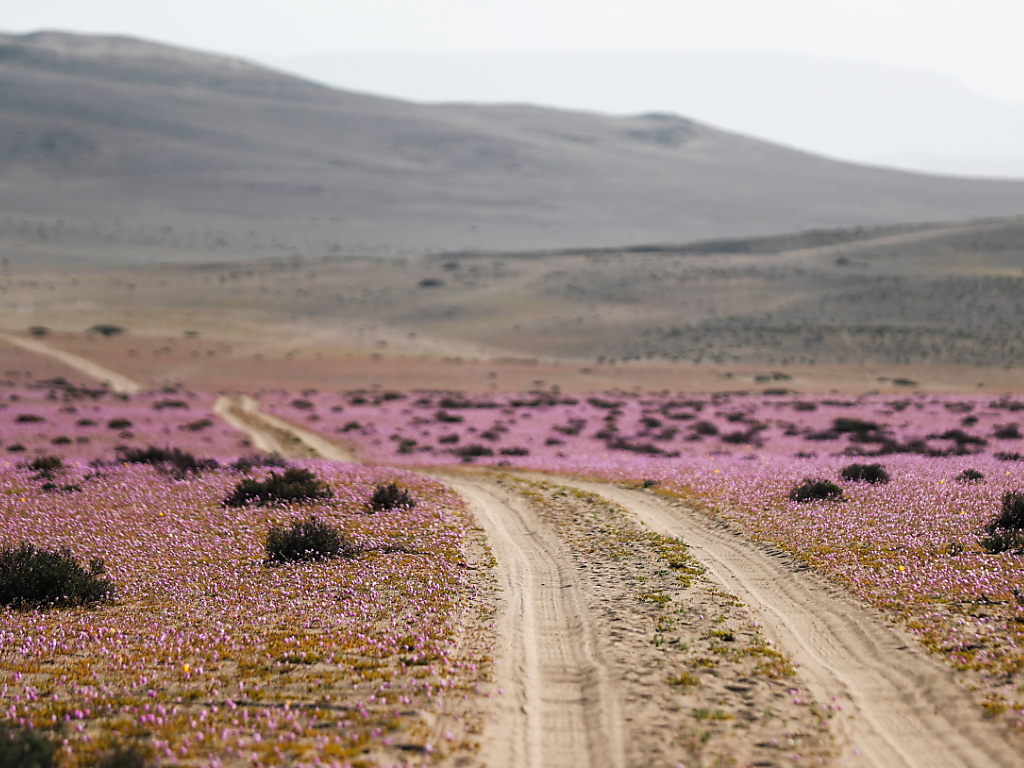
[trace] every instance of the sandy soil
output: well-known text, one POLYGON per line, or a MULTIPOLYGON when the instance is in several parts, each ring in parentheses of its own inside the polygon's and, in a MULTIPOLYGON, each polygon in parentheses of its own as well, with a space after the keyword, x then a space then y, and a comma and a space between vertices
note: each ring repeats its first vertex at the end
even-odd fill
POLYGON ((983 721, 964 690, 954 682, 952 672, 926 656, 911 637, 885 622, 883 618, 794 564, 782 553, 748 542, 737 533, 676 502, 670 503, 649 493, 593 483, 575 482, 571 485, 601 495, 630 510, 650 529, 687 540, 700 559, 729 590, 757 609, 767 629, 792 654, 817 697, 837 696, 850 718, 850 736, 867 765, 883 767, 1020 766, 1021 756, 990 723, 983 721))

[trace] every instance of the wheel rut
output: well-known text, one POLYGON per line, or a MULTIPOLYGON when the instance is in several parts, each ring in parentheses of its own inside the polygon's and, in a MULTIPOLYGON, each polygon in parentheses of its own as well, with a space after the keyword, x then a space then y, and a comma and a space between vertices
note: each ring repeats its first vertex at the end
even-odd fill
POLYGON ((796 566, 785 554, 755 543, 685 505, 671 504, 648 493, 605 484, 559 478, 558 482, 600 495, 630 512, 653 531, 685 540, 696 556, 726 588, 759 613, 766 630, 794 658, 817 699, 824 701, 835 695, 847 713, 848 737, 859 754, 859 763, 880 768, 971 768, 1021 766, 1023 756, 996 728, 984 720, 950 670, 928 656, 913 638, 885 621, 882 616, 816 576, 796 566))
POLYGON ((557 537, 541 523, 525 501, 494 484, 480 480, 444 475, 437 477, 461 494, 489 535, 491 547, 499 564, 504 600, 498 620, 497 681, 504 693, 496 704, 495 721, 489 726, 482 761, 492 768, 573 768, 596 767, 619 768, 625 765, 624 730, 619 695, 602 657, 571 561, 557 537))

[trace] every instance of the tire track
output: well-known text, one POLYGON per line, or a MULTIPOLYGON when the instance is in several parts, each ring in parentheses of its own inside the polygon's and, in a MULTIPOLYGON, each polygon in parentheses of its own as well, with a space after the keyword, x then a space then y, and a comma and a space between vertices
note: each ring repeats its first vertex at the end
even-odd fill
POLYGON ((268 453, 277 453, 287 458, 306 458, 317 457, 340 462, 356 462, 355 457, 332 442, 315 433, 297 426, 283 419, 260 411, 257 401, 248 395, 220 395, 214 403, 213 412, 233 427, 246 432, 257 448, 268 453))
POLYGON ((582 598, 580 586, 565 548, 540 522, 524 500, 487 481, 441 475, 440 479, 464 497, 488 533, 490 544, 499 564, 504 598, 496 633, 501 645, 495 654, 497 661, 496 678, 504 693, 495 706, 495 721, 489 725, 481 759, 489 768, 622 768, 625 764, 624 726, 618 694, 597 649, 598 644, 582 598))
POLYGON ((984 721, 950 671, 928 656, 911 637, 886 622, 883 617, 822 580, 820 576, 798 568, 782 553, 754 543, 687 506, 668 503, 650 494, 609 485, 558 478, 560 483, 600 495, 632 513, 653 531, 681 538, 694 549, 696 556, 724 586, 760 614, 766 629, 800 665, 800 670, 818 701, 837 696, 846 712, 850 739, 864 764, 881 768, 1008 768, 1024 764, 1024 758, 994 725, 984 721))

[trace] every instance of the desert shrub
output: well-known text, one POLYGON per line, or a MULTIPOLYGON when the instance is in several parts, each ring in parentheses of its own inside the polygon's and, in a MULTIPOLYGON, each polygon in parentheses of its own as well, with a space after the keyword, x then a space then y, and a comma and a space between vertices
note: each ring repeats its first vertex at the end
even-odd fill
POLYGON ((180 399, 164 399, 153 403, 152 406, 155 410, 160 410, 173 408, 188 409, 190 406, 188 402, 180 399))
POLYGON ((435 419, 441 423, 460 423, 464 421, 464 419, 461 415, 451 414, 444 410, 439 410, 435 415, 435 419))
POLYGON ((392 510, 398 508, 412 509, 416 503, 410 496, 407 490, 398 486, 394 483, 377 485, 371 497, 366 504, 367 511, 371 513, 392 510))
POLYGON ((8 446, 6 451, 13 452, 22 452, 26 451, 26 447, 23 444, 17 443, 8 446))
POLYGON ((343 537, 338 530, 314 517, 303 520, 297 520, 287 529, 275 525, 270 528, 266 540, 267 564, 279 564, 291 562, 305 562, 336 558, 340 556, 353 556, 357 551, 353 544, 343 537))
POLYGON ((1014 552, 1024 552, 1024 492, 1018 491, 1009 491, 1003 494, 1000 513, 985 527, 985 533, 980 542, 982 547, 989 553, 1014 552))
POLYGON ((889 482, 890 476, 884 467, 879 463, 867 464, 853 463, 842 468, 840 475, 843 480, 858 482, 865 482, 871 484, 884 484, 889 482))
POLYGON ((996 452, 992 455, 997 459, 1003 461, 1024 461, 1024 455, 1018 452, 996 452))
POLYGON ((203 418, 198 420, 190 422, 180 426, 180 429, 188 431, 201 431, 213 426, 214 422, 208 418, 203 418))
POLYGON ((23 609, 57 606, 61 607, 91 604, 109 598, 112 593, 112 586, 108 579, 103 578, 104 566, 102 559, 92 559, 87 568, 81 566, 67 549, 50 550, 38 549, 31 544, 23 543, 17 547, 0 549, 0 605, 23 609))
POLYGON ((121 417, 112 419, 107 422, 107 427, 111 429, 126 429, 133 426, 131 420, 121 417))
POLYGON ((222 501, 226 506, 239 507, 251 503, 262 505, 274 503, 292 503, 325 500, 333 497, 333 493, 327 485, 310 471, 302 468, 290 467, 280 474, 273 472, 264 480, 245 478, 238 483, 233 492, 222 501))
POLYGON ((88 418, 82 418, 77 421, 75 425, 82 427, 94 426, 98 423, 96 421, 88 418))
POLYGON ((190 474, 198 474, 203 471, 216 468, 220 465, 215 459, 196 458, 192 453, 176 448, 159 448, 151 446, 144 449, 127 447, 122 446, 117 449, 119 460, 124 462, 150 464, 178 479, 182 479, 190 474))
POLYGON ((63 468, 63 462, 60 457, 52 455, 45 455, 36 458, 28 464, 28 468, 36 472, 49 474, 55 471, 63 468))
POLYGON ((125 333, 126 329, 120 326, 112 324, 101 323, 88 328, 89 332, 97 333, 103 336, 108 337, 119 335, 125 333))
POLYGON ((805 478, 802 482, 793 488, 789 494, 789 499, 801 503, 819 500, 832 501, 839 501, 843 499, 843 491, 838 485, 828 479, 805 478))
POLYGON ((697 421, 688 428, 697 435, 711 436, 715 435, 719 432, 717 426, 710 422, 706 421, 697 421))
POLYGON ((985 527, 989 532, 1000 529, 1024 531, 1024 491, 1007 491, 1002 497, 1000 514, 985 527))
POLYGON ((439 437, 438 442, 442 444, 454 444, 458 443, 460 438, 458 434, 450 434, 439 437))
POLYGON ((348 421, 339 431, 344 433, 355 430, 361 429, 360 423, 356 421, 348 421))
POLYGON ((981 482, 985 479, 983 473, 971 468, 967 468, 954 479, 958 482, 963 483, 972 483, 981 482))
POLYGON ((292 400, 290 403, 291 407, 301 410, 311 410, 315 408, 314 403, 308 400, 300 398, 292 400))
POLYGON ((454 449, 453 452, 465 461, 471 461, 475 458, 480 457, 486 457, 493 456, 494 452, 491 448, 477 444, 470 444, 454 449))
POLYGON ((1024 552, 1024 531, 1001 529, 997 529, 981 537, 980 544, 985 551, 992 554, 1007 552, 1024 552))
POLYGON ((33 414, 27 414, 20 414, 14 419, 18 423, 36 423, 46 421, 43 417, 33 414))
POLYGON ((0 726, 0 768, 53 768, 58 745, 45 735, 35 730, 20 727, 16 728, 0 726))
POLYGON ((642 483, 642 487, 645 488, 657 487, 659 484, 659 480, 649 479, 643 479, 642 483))
POLYGON ((70 437, 61 435, 56 437, 51 440, 51 444, 56 445, 65 445, 73 443, 73 441, 70 437))
POLYGON ((27 329, 29 334, 35 337, 45 337, 50 333, 50 329, 44 326, 38 325, 33 325, 27 329))
POLYGON ((231 468, 247 474, 253 469, 259 467, 287 467, 287 461, 277 453, 271 454, 254 454, 238 458, 235 462, 230 465, 231 468))
POLYGON ((408 454, 413 453, 418 443, 415 439, 407 438, 402 438, 398 440, 397 452, 403 454, 408 454))
POLYGON ((499 453, 504 456, 526 456, 530 453, 527 448, 519 447, 510 447, 506 448, 502 448, 499 453))
POLYGON ((993 431, 993 436, 998 439, 1020 439, 1024 436, 1020 431, 1018 424, 1014 423, 999 426, 993 431))

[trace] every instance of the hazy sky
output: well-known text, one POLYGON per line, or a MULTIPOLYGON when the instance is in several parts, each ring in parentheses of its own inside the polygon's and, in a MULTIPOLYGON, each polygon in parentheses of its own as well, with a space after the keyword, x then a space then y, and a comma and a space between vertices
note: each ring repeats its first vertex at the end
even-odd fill
POLYGON ((359 51, 489 51, 722 48, 790 51, 853 58, 945 72, 983 93, 1024 102, 1024 2, 1013 0, 523 0, 176 0, 170 4, 133 0, 0 0, 0 26, 12 32, 46 28, 134 34, 196 47, 252 56, 359 51))

